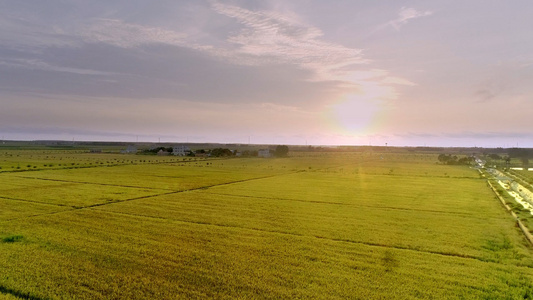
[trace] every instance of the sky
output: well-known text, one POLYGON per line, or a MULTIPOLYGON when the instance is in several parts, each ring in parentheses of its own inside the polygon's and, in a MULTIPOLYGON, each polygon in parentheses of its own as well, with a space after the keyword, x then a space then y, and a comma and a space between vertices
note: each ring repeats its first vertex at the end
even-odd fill
POLYGON ((163 142, 168 143, 201 142, 257 144, 432 146, 499 147, 533 147, 533 2, 528 0, 504 1, 481 0, 455 1, 269 0, 171 0, 148 1, 138 0, 49 0, 0 0, 0 136, 6 140, 36 140, 51 139, 85 141, 163 142))

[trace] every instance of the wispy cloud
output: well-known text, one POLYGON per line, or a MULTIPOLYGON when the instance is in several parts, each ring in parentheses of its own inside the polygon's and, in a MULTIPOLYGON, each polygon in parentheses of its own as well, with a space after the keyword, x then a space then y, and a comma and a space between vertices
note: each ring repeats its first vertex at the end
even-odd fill
POLYGON ((343 78, 351 67, 367 63, 370 61, 362 56, 362 49, 355 49, 325 41, 321 29, 305 24, 295 18, 275 12, 265 11, 252 11, 239 7, 212 1, 212 8, 218 13, 237 20, 244 28, 236 34, 229 37, 227 41, 236 46, 236 54, 266 63, 272 62, 293 64, 314 72, 317 80, 338 80, 343 78))
MULTIPOLYGON (((18 30, 17 36, 27 36, 24 43, 37 47, 83 47, 83 43, 101 43, 128 49, 136 48, 154 44, 161 44, 192 49, 221 60, 238 65, 288 65, 307 71, 307 77, 301 80, 318 81, 339 81, 339 87, 355 89, 360 88, 361 82, 355 78, 362 72, 373 73, 363 80, 380 81, 384 84, 412 84, 405 79, 389 76, 383 76, 382 72, 367 68, 372 61, 364 56, 362 49, 352 48, 326 40, 322 31, 318 28, 301 21, 297 15, 263 10, 254 11, 233 5, 212 1, 211 8, 215 13, 229 17, 241 25, 241 29, 226 36, 216 36, 225 40, 225 43, 214 45, 205 40, 201 42, 184 32, 161 27, 129 22, 115 18, 95 18, 83 20, 68 27, 55 26, 42 26, 12 18, 2 18, 0 23, 18 30)), ((35 68, 83 74, 95 73, 99 71, 54 66, 43 61, 34 60, 24 62, 20 61, 2 62, 9 65, 28 68, 35 68)), ((431 12, 419 12, 413 9, 402 9, 399 19, 390 23, 398 26, 412 19, 426 15, 431 12)), ((16 36, 7 34, 0 39, 15 40, 16 36)), ((7 43, 15 46, 16 41, 7 43)), ((202 32, 207 35, 215 33, 202 32)))
POLYGON ((64 67, 50 64, 38 59, 0 59, 0 65, 8 67, 35 70, 49 71, 60 72, 72 73, 82 75, 112 75, 116 73, 97 71, 97 70, 78 68, 68 67, 64 67))
POLYGON ((29 20, 23 17, 15 16, 5 13, 0 13, 0 41, 0 45, 11 48, 21 50, 28 52, 38 52, 43 49, 49 47, 70 47, 78 45, 75 37, 68 34, 57 27, 41 24, 32 20, 29 20))
POLYGON ((111 19, 97 19, 95 22, 83 29, 81 34, 87 42, 95 42, 111 44, 119 47, 130 48, 153 43, 159 43, 180 46, 186 45, 185 41, 186 35, 181 33, 156 27, 151 27, 127 23, 121 20, 111 19))
POLYGON ((410 8, 402 7, 400 10, 396 19, 389 22, 388 24, 389 24, 397 30, 399 30, 401 26, 407 23, 412 20, 432 15, 434 13, 431 11, 420 11, 416 9, 412 8, 410 8))

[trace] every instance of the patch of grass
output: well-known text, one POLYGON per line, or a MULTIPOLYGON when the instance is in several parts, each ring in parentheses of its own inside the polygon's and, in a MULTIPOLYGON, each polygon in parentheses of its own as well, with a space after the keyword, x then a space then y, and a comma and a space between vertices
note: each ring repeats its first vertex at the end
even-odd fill
POLYGON ((1 241, 4 243, 14 243, 19 241, 23 239, 23 236, 21 235, 13 235, 2 238, 1 241))
POLYGON ((510 240, 506 237, 501 241, 502 242, 491 240, 487 241, 487 245, 483 248, 490 250, 491 251, 497 251, 508 250, 513 248, 513 246, 510 240))

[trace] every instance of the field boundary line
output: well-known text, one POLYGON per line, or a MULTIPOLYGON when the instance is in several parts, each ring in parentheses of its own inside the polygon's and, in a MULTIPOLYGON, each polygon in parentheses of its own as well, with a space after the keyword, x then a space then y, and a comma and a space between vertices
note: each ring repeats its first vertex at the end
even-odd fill
MULTIPOLYGON (((205 189, 223 185, 263 179, 300 173, 306 173, 308 170, 295 170, 297 171, 287 172, 258 177, 251 178, 242 180, 219 184, 204 186, 200 188, 196 188, 185 190, 176 191, 175 189, 161 188, 147 187, 127 185, 112 184, 104 183, 92 182, 69 180, 62 179, 44 178, 30 176, 14 175, 15 177, 27 179, 41 180, 46 181, 63 182, 70 183, 85 184, 107 186, 117 187, 134 188, 140 189, 161 190, 171 191, 176 193, 195 190, 200 189, 205 189)), ((372 160, 366 160, 360 162, 343 164, 335 166, 320 168, 314 170, 324 170, 342 167, 364 163, 371 161, 372 160)), ((165 162, 169 165, 179 163, 177 162, 165 162)), ((129 164, 124 165, 112 165, 117 167, 124 166, 129 166, 129 164)), ((68 168, 61 168, 57 170, 70 169, 68 168)), ((17 170, 17 172, 22 172, 26 170, 17 170)), ((107 167, 105 166, 92 166, 95 167, 107 167)), ((193 161, 187 161, 186 163, 195 162, 193 161)), ((158 162, 158 164, 163 164, 162 162, 158 162)), ((226 160, 224 159, 218 159, 221 160, 226 160)))
POLYGON ((240 195, 223 193, 211 192, 204 192, 204 193, 212 195, 231 196, 235 197, 248 198, 266 199, 273 200, 292 201, 296 202, 313 203, 326 204, 339 205, 343 205, 350 206, 350 204, 343 203, 339 202, 330 202, 322 201, 310 200, 306 200, 290 198, 279 198, 275 197, 257 196, 240 195))
POLYGON ((60 179, 44 178, 25 176, 14 176, 20 178, 40 180, 49 181, 62 182, 83 184, 98 185, 106 186, 121 187, 143 189, 157 190, 166 191, 171 191, 175 193, 194 190, 201 189, 205 189, 218 186, 231 184, 249 181, 255 180, 259 180, 274 177, 288 175, 303 172, 299 170, 297 171, 289 172, 258 177, 249 178, 240 180, 223 183, 203 186, 201 187, 184 190, 180 190, 165 188, 143 187, 139 186, 123 185, 92 182, 77 181, 60 179))
MULTIPOLYGON (((169 192, 132 198, 109 202, 98 203, 90 205, 77 207, 78 206, 61 205, 57 205, 59 206, 71 208, 71 209, 62 211, 52 212, 48 213, 38 214, 5 220, 10 221, 35 217, 54 214, 71 212, 79 210, 97 207, 109 205, 138 200, 161 196, 177 194, 207 189, 213 187, 224 185, 234 184, 248 181, 257 180, 278 176, 285 174, 276 174, 267 176, 252 178, 242 180, 223 183, 209 186, 205 186, 183 190, 178 191, 174 190, 169 191, 169 192)), ((31 202, 41 204, 46 204, 46 203, 34 201, 18 199, 11 199, 4 197, 0 196, 0 198, 11 200, 15 200, 31 202)), ((50 180, 48 179, 42 179, 45 180, 50 180)))
POLYGON ((45 213, 31 215, 23 216, 16 218, 7 219, 3 220, 0 220, 0 224, 2 222, 7 222, 25 219, 36 217, 38 217, 48 215, 52 215, 61 213, 72 212, 78 210, 78 209, 70 207, 72 208, 65 210, 61 211, 57 211, 45 213))
POLYGON ((173 191, 171 192, 164 193, 153 195, 149 195, 132 198, 114 201, 108 202, 98 203, 86 206, 75 208, 77 210, 102 206, 119 203, 144 199, 161 196, 169 195, 174 194, 181 193, 181 191, 173 191))
POLYGON ((11 295, 19 299, 37 300, 41 300, 50 299, 48 298, 44 298, 36 296, 31 295, 33 294, 23 292, 13 289, 3 286, 5 285, 0 284, 0 293, 6 295, 11 295))
POLYGON ((161 190, 173 191, 175 190, 164 188, 142 187, 138 186, 122 185, 115 184, 111 184, 92 182, 75 181, 71 180, 56 179, 48 178, 44 178, 25 176, 14 176, 20 178, 31 179, 49 181, 59 182, 74 183, 83 184, 94 185, 109 186, 116 187, 135 188, 140 189, 161 190))
POLYGON ((217 184, 212 185, 193 188, 182 190, 168 192, 155 195, 150 195, 133 198, 116 201, 104 203, 100 203, 92 205, 78 208, 81 209, 90 208, 95 207, 121 203, 131 201, 139 200, 144 199, 161 196, 177 194, 196 191, 209 189, 210 188, 220 186, 235 184, 248 181, 259 180, 268 178, 283 175, 281 174, 275 174, 277 175, 272 175, 260 177, 245 179, 236 181, 228 182, 217 184))
POLYGON ((39 201, 23 199, 6 197, 4 196, 0 196, 0 199, 2 199, 16 201, 26 202, 39 204, 55 206, 66 207, 72 208, 72 206, 64 204, 48 203, 39 201))
POLYGON ((325 204, 338 205, 355 207, 374 208, 378 210, 382 209, 387 210, 411 211, 416 212, 426 212, 438 214, 449 215, 453 215, 461 217, 469 218, 480 219, 486 220, 486 217, 482 218, 474 214, 463 212, 444 211, 436 210, 425 209, 407 208, 402 207, 382 206, 363 205, 351 203, 332 202, 320 201, 306 200, 290 198, 269 197, 261 196, 253 196, 232 194, 224 193, 220 193, 205 191, 204 193, 212 195, 231 196, 235 197, 250 198, 264 199, 271 200, 277 200, 291 202, 291 201, 296 202, 308 203, 325 204))

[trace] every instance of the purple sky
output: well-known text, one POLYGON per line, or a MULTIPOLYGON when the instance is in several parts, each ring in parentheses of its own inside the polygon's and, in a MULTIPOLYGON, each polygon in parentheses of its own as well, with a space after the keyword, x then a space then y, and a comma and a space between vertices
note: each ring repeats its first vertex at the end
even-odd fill
POLYGON ((524 0, 510 1, 281 1, 19 1, 0 1, 0 135, 5 139, 29 140, 42 139, 129 141, 260 143, 278 144, 347 145, 441 146, 533 147, 533 17, 533 2, 524 0))

